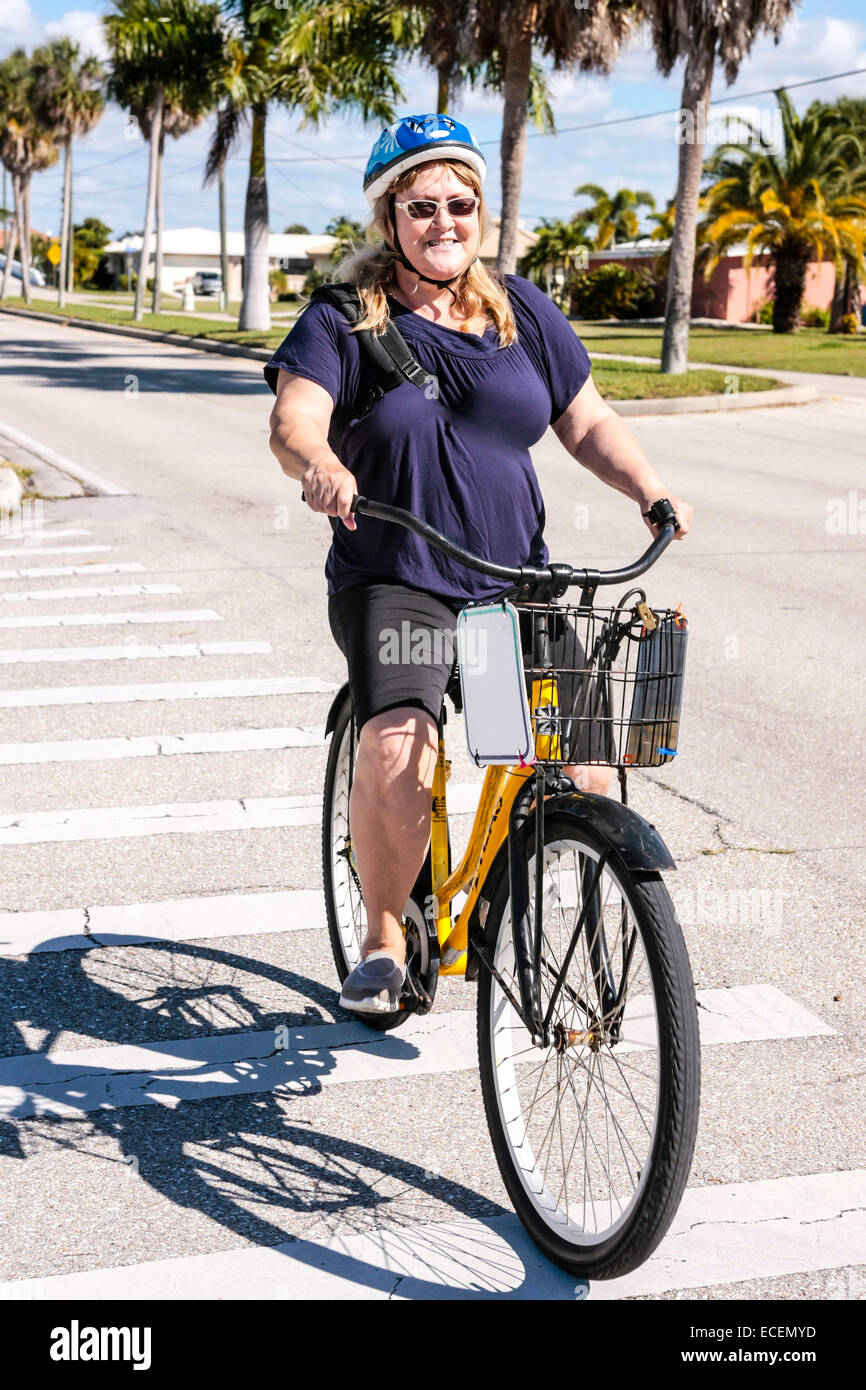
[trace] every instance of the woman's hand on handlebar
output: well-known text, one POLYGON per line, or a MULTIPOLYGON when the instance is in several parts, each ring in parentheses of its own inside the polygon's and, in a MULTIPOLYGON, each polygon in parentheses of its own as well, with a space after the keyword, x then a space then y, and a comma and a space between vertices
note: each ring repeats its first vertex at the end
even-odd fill
POLYGON ((357 491, 355 475, 336 460, 323 460, 310 465, 301 478, 304 499, 309 507, 314 511, 341 518, 347 529, 356 530, 357 524, 351 512, 351 502, 357 491))
POLYGON ((644 523, 650 530, 655 538, 659 533, 660 527, 652 521, 646 515, 653 503, 663 497, 667 498, 673 507, 679 524, 675 534, 675 539, 682 540, 688 532, 694 512, 693 508, 681 498, 670 492, 663 492, 655 496, 641 499, 639 503, 644 523))

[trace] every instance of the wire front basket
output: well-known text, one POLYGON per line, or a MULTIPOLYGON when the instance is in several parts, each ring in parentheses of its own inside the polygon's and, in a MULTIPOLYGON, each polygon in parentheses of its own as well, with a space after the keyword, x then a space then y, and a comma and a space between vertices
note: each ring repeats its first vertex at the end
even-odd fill
POLYGON ((687 620, 678 610, 650 609, 639 589, 626 594, 616 609, 547 604, 518 604, 529 705, 537 736, 538 762, 555 764, 604 764, 641 767, 660 766, 672 760, 677 751, 688 629, 687 620))

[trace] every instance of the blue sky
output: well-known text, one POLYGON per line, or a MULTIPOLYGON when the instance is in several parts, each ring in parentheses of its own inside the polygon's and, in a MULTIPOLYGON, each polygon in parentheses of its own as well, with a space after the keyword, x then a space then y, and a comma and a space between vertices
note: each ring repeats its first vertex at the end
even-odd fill
MULTIPOLYGON (((627 49, 610 79, 563 72, 552 76, 556 122, 560 128, 642 115, 637 122, 529 140, 520 214, 530 227, 541 217, 570 217, 581 200, 574 198, 573 188, 585 182, 650 189, 661 206, 674 193, 677 152, 674 117, 645 118, 645 114, 679 106, 681 70, 662 80, 646 40, 639 39, 627 49)), ((319 232, 336 213, 364 218, 368 209, 361 190, 361 174, 378 127, 353 117, 333 118, 319 129, 299 130, 297 116, 275 107, 269 117, 267 149, 272 230, 298 221, 319 232)), ((743 64, 737 84, 727 89, 722 73, 717 73, 712 95, 745 98, 719 111, 735 110, 768 121, 776 105, 771 95, 748 100, 750 92, 866 66, 866 17, 861 0, 803 0, 777 47, 763 38, 743 64)), ((147 149, 116 107, 110 107, 96 130, 76 146, 75 217, 100 216, 118 235, 142 225, 147 173, 147 149)), ((67 33, 97 52, 101 41, 100 17, 110 6, 102 0, 80 0, 74 8, 65 0, 0 0, 0 57, 16 45, 31 47, 50 36, 67 33)), ((201 174, 211 126, 205 124, 177 141, 169 141, 166 152, 165 226, 217 226, 217 191, 201 189, 201 174)), ((494 213, 499 203, 498 139, 501 125, 501 101, 468 91, 455 113, 469 123, 490 161, 485 190, 494 213)), ((59 166, 33 179, 31 198, 33 226, 54 234, 59 224, 61 177, 59 166)), ((401 79, 406 96, 400 108, 405 114, 432 110, 437 96, 434 72, 408 64, 401 79)), ((242 141, 228 167, 227 186, 229 229, 242 229, 248 141, 242 141)), ((791 91, 798 109, 818 97, 826 100, 844 94, 866 96, 866 73, 791 91)))

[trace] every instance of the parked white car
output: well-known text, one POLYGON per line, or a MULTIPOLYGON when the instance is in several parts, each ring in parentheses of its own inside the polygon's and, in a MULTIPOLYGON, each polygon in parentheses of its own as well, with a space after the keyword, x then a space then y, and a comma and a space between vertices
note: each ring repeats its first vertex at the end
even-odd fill
POLYGON ((222 276, 220 271, 204 270, 196 273, 193 280, 193 289, 195 294, 206 296, 218 296, 222 290, 222 276))
MULTIPOLYGON (((43 273, 35 266, 31 266, 29 277, 30 284, 41 288, 47 286, 47 280, 43 273)), ((22 268, 19 261, 13 259, 10 273, 12 277, 21 280, 22 278, 22 268)), ((3 253, 0 253, 0 271, 5 270, 6 257, 3 253)))

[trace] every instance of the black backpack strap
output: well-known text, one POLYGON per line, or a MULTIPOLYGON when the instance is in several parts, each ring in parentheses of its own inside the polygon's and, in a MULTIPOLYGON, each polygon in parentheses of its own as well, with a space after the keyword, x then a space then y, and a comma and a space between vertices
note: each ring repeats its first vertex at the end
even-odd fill
MULTIPOLYGON (((356 336, 378 370, 379 381, 367 390, 352 412, 355 416, 363 416, 388 391, 408 381, 419 389, 424 389, 430 375, 416 359, 395 324, 391 321, 383 334, 377 335, 369 330, 361 330, 356 336)), ((320 300, 332 304, 353 324, 358 322, 362 316, 362 305, 356 286, 346 283, 320 285, 311 296, 311 301, 320 300)))

